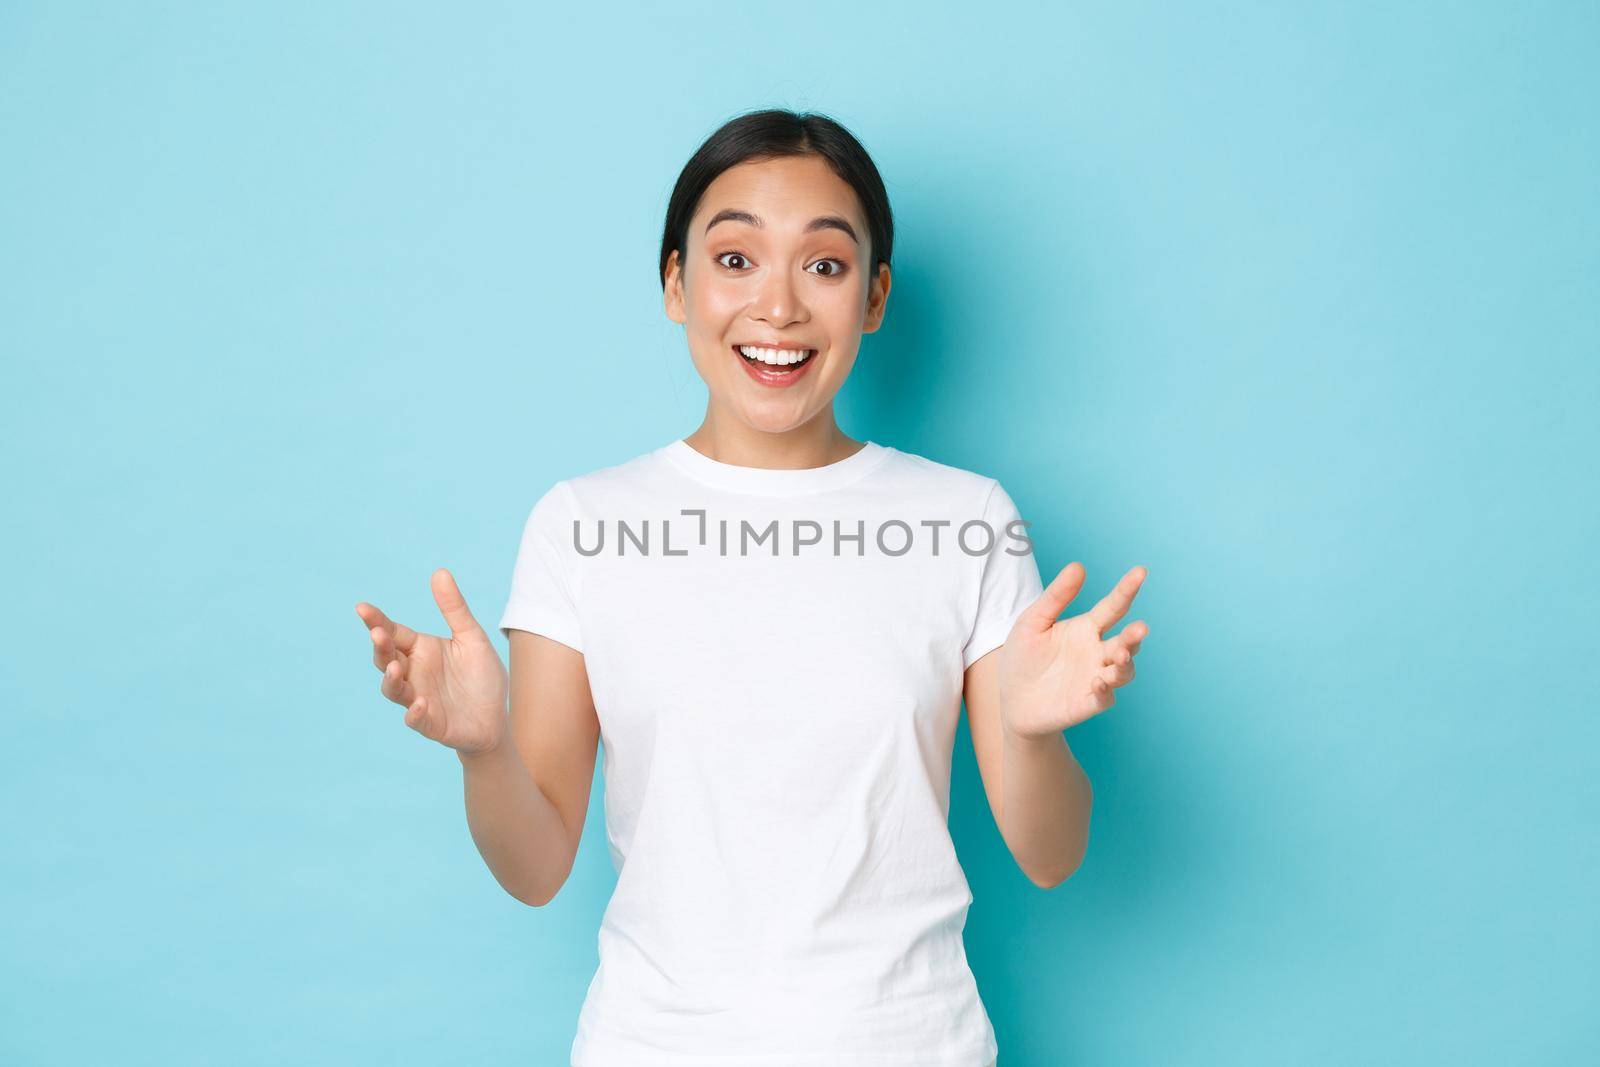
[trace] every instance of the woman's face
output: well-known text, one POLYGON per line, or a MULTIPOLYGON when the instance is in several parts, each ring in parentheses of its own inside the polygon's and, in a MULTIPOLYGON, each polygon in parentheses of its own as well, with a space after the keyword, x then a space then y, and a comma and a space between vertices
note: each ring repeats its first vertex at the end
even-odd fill
POLYGON ((863 333, 875 331, 881 323, 890 282, 887 264, 874 271, 866 221, 856 193, 820 157, 808 155, 742 163, 723 172, 708 186, 689 225, 684 248, 673 252, 668 262, 664 300, 667 317, 684 325, 692 359, 707 385, 713 405, 759 431, 783 432, 802 426, 828 407, 853 366, 863 333))

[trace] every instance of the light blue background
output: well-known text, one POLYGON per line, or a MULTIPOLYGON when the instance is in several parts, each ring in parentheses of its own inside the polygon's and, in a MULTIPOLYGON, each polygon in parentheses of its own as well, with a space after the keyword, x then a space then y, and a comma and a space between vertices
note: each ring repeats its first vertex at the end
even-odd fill
POLYGON ((1116 708, 1066 735, 1096 785, 1091 850, 1076 877, 1039 892, 1010 861, 983 802, 965 729, 958 740, 952 823, 975 895, 966 942, 1008 1066, 1175 1064, 1568 1063, 1600 1057, 1596 717, 1600 304, 1600 8, 1588 3, 933 6, 879 2, 608 8, 8 4, 0 13, 0 299, 5 455, 0 1061, 23 1064, 564 1064, 612 878, 596 794, 575 874, 554 903, 532 911, 498 890, 467 837, 456 759, 410 732, 380 694, 356 600, 438 631, 427 574, 450 566, 481 620, 498 617, 526 509, 553 480, 622 461, 694 429, 705 398, 653 276, 661 215, 676 172, 701 138, 735 112, 772 103, 828 111, 859 133, 885 172, 901 230, 887 326, 869 340, 840 405, 845 431, 1002 478, 1033 523, 1045 573, 1080 558, 1096 595, 1132 564, 1151 568, 1137 611, 1153 631, 1116 708))

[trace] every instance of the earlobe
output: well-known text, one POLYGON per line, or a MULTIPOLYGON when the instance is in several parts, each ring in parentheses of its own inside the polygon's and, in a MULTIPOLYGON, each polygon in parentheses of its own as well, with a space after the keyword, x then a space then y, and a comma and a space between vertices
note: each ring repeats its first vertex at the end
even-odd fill
POLYGON ((664 291, 664 309, 669 320, 682 325, 685 321, 680 262, 678 251, 674 250, 669 255, 666 271, 664 291))
POLYGON ((887 299, 891 284, 891 274, 887 264, 880 264, 878 271, 869 288, 867 309, 863 327, 863 333, 875 332, 881 325, 885 312, 887 299))

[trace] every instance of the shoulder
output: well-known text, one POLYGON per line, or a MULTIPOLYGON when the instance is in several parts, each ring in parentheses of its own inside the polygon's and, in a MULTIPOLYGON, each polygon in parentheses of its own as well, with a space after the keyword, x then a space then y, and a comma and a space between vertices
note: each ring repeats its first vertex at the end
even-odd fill
POLYGON ((971 510, 982 511, 997 491, 1004 492, 996 478, 976 471, 938 461, 923 455, 896 449, 892 464, 896 476, 903 485, 958 503, 971 510))
POLYGON ((565 477, 544 484, 542 489, 534 489, 528 513, 527 526, 550 531, 569 529, 572 522, 597 509, 603 509, 619 499, 626 499, 636 494, 639 488, 653 482, 654 465, 660 460, 652 450, 627 460, 565 477))
POLYGON ((662 461, 659 450, 653 449, 626 460, 565 478, 558 484, 566 486, 573 494, 578 496, 618 488, 625 488, 650 482, 662 461))
POLYGON ((652 450, 623 461, 560 478, 546 488, 540 501, 550 501, 569 510, 578 508, 597 499, 620 493, 625 494, 653 483, 661 460, 657 451, 652 450))

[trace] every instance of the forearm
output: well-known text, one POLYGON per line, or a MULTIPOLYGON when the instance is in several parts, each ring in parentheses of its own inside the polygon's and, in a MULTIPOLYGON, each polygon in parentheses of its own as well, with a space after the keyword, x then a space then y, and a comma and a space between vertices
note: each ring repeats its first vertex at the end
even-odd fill
POLYGON ((499 884, 519 901, 536 906, 549 902, 564 882, 571 868, 573 848, 558 809, 539 788, 517 750, 508 728, 507 735, 495 749, 479 755, 459 754, 463 770, 465 800, 468 825, 476 847, 499 884))
POLYGON ((1001 831, 1010 851, 1031 881, 1047 889, 1067 879, 1079 866, 1087 847, 1093 792, 1089 779, 1072 754, 1063 734, 1059 732, 1043 737, 1023 736, 1004 726, 1001 831))

